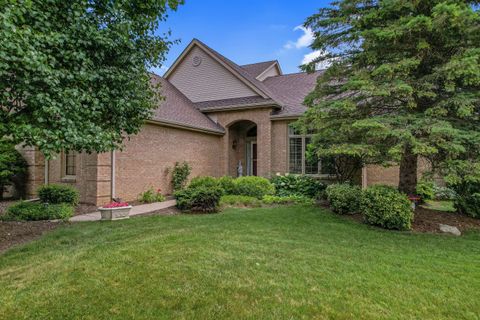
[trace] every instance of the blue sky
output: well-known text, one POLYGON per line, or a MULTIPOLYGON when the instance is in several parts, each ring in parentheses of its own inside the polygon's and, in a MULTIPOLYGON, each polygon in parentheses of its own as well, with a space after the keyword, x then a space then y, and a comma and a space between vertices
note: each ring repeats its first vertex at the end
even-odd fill
POLYGON ((327 5, 330 1, 299 0, 295 1, 251 0, 236 1, 220 0, 186 0, 185 4, 179 8, 177 12, 171 12, 167 21, 162 23, 156 32, 162 33, 170 29, 172 33, 171 39, 180 39, 181 43, 173 46, 170 51, 164 68, 153 70, 161 76, 193 38, 197 38, 238 64, 245 64, 278 59, 285 74, 299 71, 298 67, 307 55, 313 52, 308 46, 312 35, 306 30, 295 28, 303 24, 306 18, 316 12, 319 8, 327 5))

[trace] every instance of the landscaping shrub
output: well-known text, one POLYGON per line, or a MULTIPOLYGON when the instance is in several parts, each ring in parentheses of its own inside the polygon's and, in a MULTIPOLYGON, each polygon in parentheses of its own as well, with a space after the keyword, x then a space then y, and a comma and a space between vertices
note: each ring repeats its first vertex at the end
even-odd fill
POLYGON ((153 189, 155 188, 151 187, 146 191, 144 192, 139 195, 138 200, 143 203, 147 203, 162 202, 166 200, 165 196, 162 194, 160 189, 155 190, 153 189))
POLYGON ((41 201, 45 203, 55 204, 66 203, 74 206, 78 204, 79 199, 79 195, 78 191, 74 188, 70 186, 66 185, 60 185, 52 184, 50 185, 44 185, 38 189, 38 194, 41 201))
POLYGON ((301 195, 312 198, 318 198, 321 193, 326 189, 326 185, 315 178, 303 175, 286 174, 284 175, 278 175, 272 178, 271 181, 274 184, 277 196, 301 195))
POLYGON ((435 185, 434 190, 435 197, 433 197, 437 200, 454 200, 456 197, 456 192, 452 189, 448 187, 442 187, 435 185))
POLYGON ((413 219, 413 214, 410 201, 406 195, 401 193, 394 187, 377 185, 378 186, 373 186, 364 191, 361 202, 361 211, 363 214, 367 223, 383 227, 387 229, 410 230, 413 219))
POLYGON ((233 178, 229 176, 224 176, 218 179, 219 186, 223 189, 225 194, 228 195, 233 195, 234 193, 235 187, 234 178, 233 178))
POLYGON ((172 182, 173 190, 175 191, 182 190, 185 186, 187 182, 187 180, 191 172, 191 166, 186 162, 181 163, 177 162, 176 162, 172 171, 172 182))
POLYGON ((201 186, 203 187, 193 188, 189 187, 183 190, 175 192, 175 195, 177 203, 177 207, 181 210, 185 211, 198 212, 202 212, 206 213, 217 212, 220 199, 223 193, 222 189, 218 187, 213 187, 209 188, 201 186))
POLYGON ((467 215, 474 218, 480 218, 480 183, 467 182, 463 182, 457 184, 452 187, 456 194, 454 201, 454 205, 456 210, 460 213, 467 215))
POLYGON ((13 205, 8 208, 5 215, 1 217, 2 220, 25 221, 51 220, 62 219, 66 220, 72 216, 73 216, 74 210, 72 206, 66 203, 54 204, 35 202, 20 202, 13 205))
MULTIPOLYGON (((0 200, 3 200, 3 194, 5 190, 5 186, 11 184, 15 184, 16 177, 18 178, 26 172, 27 164, 23 157, 15 148, 15 144, 7 140, 3 137, 4 138, 0 138, 0 200)), ((17 183, 15 187, 17 188, 22 187, 17 183)))
POLYGON ((360 204, 362 193, 360 187, 344 183, 345 184, 333 184, 328 186, 325 192, 331 208, 335 212, 341 214, 350 214, 354 213, 359 212, 360 208, 360 204))
POLYGON ((299 195, 277 196, 267 195, 263 197, 262 201, 263 203, 268 205, 275 204, 296 204, 313 205, 315 202, 315 200, 309 197, 299 195))
POLYGON ((417 184, 416 190, 416 194, 421 198, 421 201, 431 200, 434 199, 435 195, 435 186, 434 182, 430 180, 426 180, 422 179, 417 184))
POLYGON ((240 206, 255 207, 259 207, 262 205, 262 201, 255 197, 239 195, 225 195, 221 197, 220 204, 222 206, 240 206))
POLYGON ((217 187, 219 186, 219 182, 216 178, 209 176, 200 176, 192 179, 190 183, 189 188, 205 187, 208 188, 217 187))
POLYGON ((262 177, 250 176, 246 176, 244 177, 240 177, 234 180, 234 188, 233 193, 237 195, 242 195, 255 197, 261 199, 266 195, 274 195, 275 191, 274 185, 267 179, 262 177))

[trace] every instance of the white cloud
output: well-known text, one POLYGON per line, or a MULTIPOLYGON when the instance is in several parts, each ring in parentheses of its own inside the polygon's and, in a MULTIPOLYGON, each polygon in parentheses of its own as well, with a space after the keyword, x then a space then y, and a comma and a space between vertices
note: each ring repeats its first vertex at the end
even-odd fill
MULTIPOLYGON (((319 50, 317 50, 312 52, 305 55, 304 56, 302 61, 301 64, 307 64, 320 57, 323 56, 327 55, 327 52, 319 50)), ((316 69, 318 70, 322 69, 326 69, 332 65, 333 60, 332 59, 328 59, 323 61, 316 64, 316 69)))
POLYGON ((299 49, 307 47, 312 44, 312 43, 314 39, 314 34, 311 29, 307 28, 303 26, 298 26, 293 29, 295 31, 299 30, 303 31, 303 35, 295 41, 289 41, 284 45, 284 49, 295 49, 293 48, 299 49))

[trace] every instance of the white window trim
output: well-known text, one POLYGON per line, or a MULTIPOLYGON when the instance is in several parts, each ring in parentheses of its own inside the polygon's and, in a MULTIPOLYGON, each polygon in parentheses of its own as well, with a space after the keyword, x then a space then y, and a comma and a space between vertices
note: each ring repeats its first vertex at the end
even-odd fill
POLYGON ((305 173, 306 167, 306 149, 307 147, 306 142, 306 138, 312 138, 314 134, 290 134, 290 124, 287 127, 287 163, 288 169, 287 171, 291 174, 298 174, 305 175, 313 177, 322 178, 331 178, 335 176, 331 174, 321 174, 321 161, 318 162, 317 173, 311 174, 313 173, 305 173), (290 172, 290 138, 301 138, 302 144, 302 162, 301 160, 302 166, 301 173, 294 173, 290 172))

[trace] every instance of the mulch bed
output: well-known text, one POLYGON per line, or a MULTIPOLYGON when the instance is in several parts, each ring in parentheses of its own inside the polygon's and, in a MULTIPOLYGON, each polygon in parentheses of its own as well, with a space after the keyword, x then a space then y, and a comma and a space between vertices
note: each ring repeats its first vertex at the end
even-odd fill
POLYGON ((13 246, 31 241, 52 230, 65 223, 64 222, 44 221, 37 221, 21 222, 11 221, 5 222, 3 220, 0 224, 0 254, 13 246))
MULTIPOLYGON (((472 218, 461 214, 432 210, 420 207, 415 210, 414 220, 412 226, 412 231, 422 233, 442 233, 439 229, 439 224, 443 224, 457 227, 462 232, 469 230, 476 229, 480 230, 480 219, 472 218)), ((345 215, 345 216, 360 223, 364 223, 363 216, 360 214, 345 215)))

